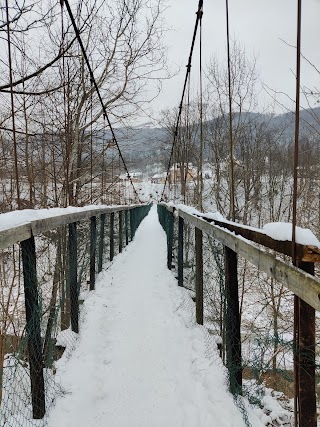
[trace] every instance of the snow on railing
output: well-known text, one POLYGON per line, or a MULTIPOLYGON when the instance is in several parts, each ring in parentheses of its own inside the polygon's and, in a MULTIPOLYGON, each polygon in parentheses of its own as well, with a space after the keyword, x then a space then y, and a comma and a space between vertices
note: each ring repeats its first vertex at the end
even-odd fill
POLYGON ((292 225, 284 223, 271 223, 260 229, 239 224, 225 219, 218 213, 203 214, 190 206, 161 203, 158 207, 159 219, 167 235, 168 258, 167 263, 169 269, 176 267, 178 284, 194 291, 196 321, 200 324, 207 322, 207 327, 218 335, 217 342, 222 342, 221 354, 225 356, 225 362, 229 371, 230 389, 233 394, 240 395, 245 391, 243 375, 243 352, 249 360, 253 353, 261 351, 257 343, 252 342, 254 332, 250 332, 251 345, 242 348, 242 341, 248 330, 241 328, 241 323, 252 325, 259 343, 259 333, 261 326, 255 324, 254 319, 259 319, 260 324, 271 324, 275 334, 274 339, 266 339, 263 353, 258 357, 261 369, 247 364, 245 371, 250 378, 255 369, 259 371, 258 384, 265 375, 276 378, 278 366, 290 376, 290 369, 294 369, 294 393, 299 403, 299 415, 302 425, 315 425, 317 415, 315 382, 316 374, 315 349, 316 345, 315 322, 315 310, 320 311, 320 279, 314 276, 314 264, 320 261, 320 242, 309 229, 297 228, 296 240, 297 254, 297 267, 291 264, 292 243, 291 239, 292 225), (291 333, 286 329, 280 332, 280 324, 291 322, 291 333), (287 321, 282 320, 280 310, 287 311, 287 321), (248 270, 254 279, 250 279, 250 286, 246 284, 248 270), (266 294, 259 294, 260 290, 269 288, 266 294), (295 294, 294 303, 288 292, 295 294), (288 363, 288 353, 293 357, 288 363), (281 352, 284 361, 279 362, 281 352), (184 254, 188 249, 188 260, 184 254), (242 274, 239 281, 239 270, 242 274), (251 300, 257 301, 254 305, 251 300))
POLYGON ((58 389, 55 378, 56 363, 66 349, 70 351, 74 338, 79 331, 79 314, 81 301, 86 291, 94 290, 96 273, 101 271, 103 264, 107 259, 111 261, 133 238, 140 223, 150 209, 150 204, 119 206, 90 206, 17 211, 0 214, 0 263, 1 275, 0 291, 0 420, 13 427, 22 425, 19 420, 24 420, 23 425, 28 425, 32 418, 45 420, 45 414, 58 389))

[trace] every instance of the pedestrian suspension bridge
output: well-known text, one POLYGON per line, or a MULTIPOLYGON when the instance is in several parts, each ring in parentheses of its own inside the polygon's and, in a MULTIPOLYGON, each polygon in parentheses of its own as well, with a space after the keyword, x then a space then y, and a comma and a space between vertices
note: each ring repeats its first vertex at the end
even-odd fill
MULTIPOLYGON (((11 252, 7 252, 8 263, 14 261, 20 241, 22 266, 21 288, 19 292, 20 315, 25 311, 25 324, 10 324, 24 331, 19 341, 10 340, 9 327, 4 348, 6 355, 2 378, 1 426, 67 426, 199 426, 265 425, 258 419, 251 419, 242 396, 248 400, 248 384, 253 383, 254 367, 248 365, 248 355, 242 358, 242 328, 239 308, 248 295, 241 295, 238 276, 245 260, 263 274, 278 282, 291 292, 291 317, 298 316, 298 332, 291 350, 292 362, 286 373, 288 377, 296 375, 299 406, 291 409, 292 418, 295 410, 302 426, 316 426, 316 415, 315 311, 320 309, 320 280, 312 276, 319 255, 315 247, 296 245, 300 263, 296 268, 280 258, 290 253, 290 242, 279 242, 250 228, 211 219, 183 205, 163 204, 157 206, 141 205, 83 209, 78 212, 62 214, 32 221, 0 232, 0 249, 13 248, 11 252), (223 270, 209 275, 209 252, 215 258, 223 257, 223 270)), ((257 377, 261 381, 266 372, 261 371, 257 377)), ((275 343, 269 342, 271 355, 275 343)))
MULTIPOLYGON (((293 185, 292 241, 278 241, 261 230, 235 223, 234 136, 232 118, 231 68, 229 40, 228 2, 226 0, 230 137, 230 217, 233 221, 202 213, 188 206, 165 202, 170 168, 174 165, 182 110, 189 84, 193 49, 203 13, 203 1, 199 0, 194 31, 181 100, 178 111, 163 192, 157 206, 142 203, 132 180, 113 129, 83 41, 69 2, 60 1, 62 13, 65 6, 89 76, 91 92, 97 94, 97 103, 111 133, 110 146, 116 148, 137 204, 47 210, 43 212, 33 211, 28 221, 21 210, 21 220, 0 230, 1 269, 0 358, 0 427, 80 427, 84 426, 133 427, 285 426, 316 427, 319 408, 319 362, 316 358, 319 334, 316 330, 317 313, 320 309, 320 280, 315 275, 320 257, 319 247, 296 243, 296 229, 300 75, 297 70, 296 132, 293 185)), ((14 137, 17 205, 20 210, 20 186, 16 141, 14 137)), ((199 163, 202 167, 203 139, 202 87, 201 88, 199 163)), ((11 64, 11 113, 15 115, 11 64)), ((201 198, 201 172, 197 172, 197 190, 201 198)), ((300 39, 297 45, 297 69, 300 69, 300 39)), ((63 184, 72 194, 74 180, 63 184)), ((93 161, 91 152, 91 198, 92 202, 93 161)), ((10 47, 10 23, 7 17, 8 46, 10 47)), ((301 27, 301 0, 299 13, 301 27)))

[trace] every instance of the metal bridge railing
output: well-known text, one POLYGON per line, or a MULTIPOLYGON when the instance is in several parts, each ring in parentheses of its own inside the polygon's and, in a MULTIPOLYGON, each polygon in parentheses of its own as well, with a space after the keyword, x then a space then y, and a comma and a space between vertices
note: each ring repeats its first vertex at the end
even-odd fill
POLYGON ((217 353, 227 368, 230 392, 241 402, 241 396, 246 396, 249 401, 263 407, 264 392, 268 389, 279 394, 300 426, 317 426, 317 396, 319 392, 316 387, 320 377, 319 361, 320 343, 319 330, 316 334, 316 312, 320 312, 320 279, 313 276, 315 262, 320 262, 319 249, 297 244, 299 258, 298 267, 291 265, 289 257, 291 242, 279 242, 252 229, 228 222, 224 223, 207 218, 202 214, 193 214, 186 206, 161 203, 158 207, 159 220, 167 235, 167 267, 176 272, 179 286, 185 287, 194 301, 195 321, 208 329, 217 348, 211 349, 211 353, 217 353), (296 402, 293 406, 291 398, 296 402))
POLYGON ((47 412, 57 394, 62 393, 59 383, 57 366, 63 363, 69 356, 79 331, 80 308, 86 293, 95 289, 96 276, 106 261, 111 261, 132 240, 139 225, 150 209, 150 205, 134 205, 101 208, 76 212, 33 221, 20 226, 0 231, 0 425, 13 427, 32 425, 32 419, 38 419, 37 425, 45 425, 47 412))

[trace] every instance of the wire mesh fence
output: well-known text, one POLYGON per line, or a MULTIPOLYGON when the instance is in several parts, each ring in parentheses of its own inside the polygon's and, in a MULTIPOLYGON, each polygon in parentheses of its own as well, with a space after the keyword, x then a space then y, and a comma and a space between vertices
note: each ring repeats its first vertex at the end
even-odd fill
POLYGON ((47 421, 47 415, 57 396, 65 393, 61 386, 59 374, 60 368, 69 358, 78 339, 79 324, 82 314, 82 303, 90 290, 94 289, 96 273, 119 253, 133 236, 141 221, 149 211, 150 206, 142 206, 94 216, 87 220, 60 226, 33 237, 0 251, 0 427, 45 426, 47 421))
MULTIPOLYGON (((250 425, 247 409, 250 404, 260 409, 261 418, 266 425, 283 426, 293 426, 295 417, 303 416, 305 423, 309 415, 311 426, 315 421, 312 403, 316 398, 318 414, 320 406, 318 390, 300 380, 300 391, 295 389, 297 382, 294 376, 309 376, 309 370, 315 370, 315 384, 318 389, 320 344, 319 339, 319 314, 317 312, 315 348, 304 347, 301 338, 294 337, 294 295, 288 288, 253 265, 243 258, 231 253, 231 265, 228 250, 223 244, 204 233, 202 239, 201 258, 203 299, 202 304, 202 319, 198 317, 197 299, 202 298, 197 289, 197 248, 195 224, 183 220, 183 238, 178 230, 181 219, 170 205, 169 210, 161 204, 158 208, 160 222, 167 234, 168 247, 170 251, 170 225, 173 230, 172 246, 173 254, 172 268, 178 279, 178 283, 186 288, 190 296, 189 310, 193 312, 194 320, 204 325, 206 332, 208 357, 216 363, 226 367, 226 381, 238 407, 242 413, 246 425, 250 425), (310 416, 306 406, 296 407, 294 396, 301 393, 300 404, 305 394, 310 401, 310 416), (182 244, 183 250, 183 267, 179 270, 179 251, 182 244), (230 286, 230 276, 237 271, 235 287, 230 286), (169 223, 175 218, 173 226, 169 223)), ((305 333, 303 322, 312 324, 312 307, 310 312, 301 312, 300 324, 300 335, 305 333)))

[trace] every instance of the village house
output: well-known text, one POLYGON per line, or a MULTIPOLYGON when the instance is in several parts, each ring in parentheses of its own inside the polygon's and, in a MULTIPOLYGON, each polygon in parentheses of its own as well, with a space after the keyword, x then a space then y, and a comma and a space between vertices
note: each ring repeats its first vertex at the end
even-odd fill
MULTIPOLYGON (((142 182, 143 178, 143 173, 141 172, 131 172, 130 175, 131 181, 135 183, 139 183, 142 182)), ((129 178, 127 174, 121 174, 120 176, 120 180, 124 182, 129 181, 129 178)))
POLYGON ((152 176, 151 179, 151 183, 156 184, 164 184, 166 179, 166 172, 162 172, 164 173, 158 173, 152 176))
POLYGON ((169 182, 180 182, 181 180, 181 173, 183 173, 185 178, 185 182, 189 183, 195 181, 197 176, 197 168, 196 168, 191 164, 193 163, 185 163, 183 168, 183 164, 179 163, 177 163, 172 166, 171 167, 169 173, 169 182))

